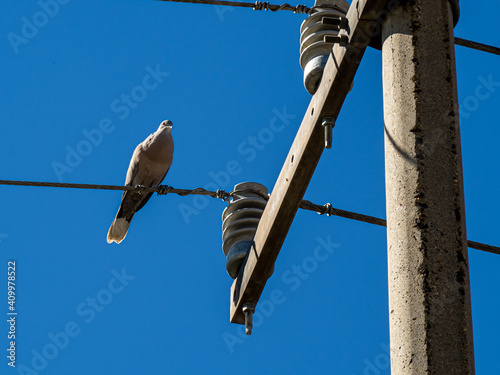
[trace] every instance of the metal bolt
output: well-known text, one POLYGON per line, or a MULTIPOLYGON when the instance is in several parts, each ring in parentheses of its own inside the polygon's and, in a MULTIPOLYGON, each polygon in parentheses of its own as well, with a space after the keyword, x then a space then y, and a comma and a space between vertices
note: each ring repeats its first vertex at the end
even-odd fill
POLYGON ((245 316, 245 330, 247 335, 251 335, 253 326, 253 314, 255 311, 255 305, 252 303, 245 303, 243 306, 242 311, 244 312, 245 316))
POLYGON ((332 137, 333 139, 332 132, 333 128, 335 125, 335 119, 331 117, 325 117, 322 122, 322 126, 324 127, 325 143, 325 148, 330 149, 331 149, 332 145, 332 137))

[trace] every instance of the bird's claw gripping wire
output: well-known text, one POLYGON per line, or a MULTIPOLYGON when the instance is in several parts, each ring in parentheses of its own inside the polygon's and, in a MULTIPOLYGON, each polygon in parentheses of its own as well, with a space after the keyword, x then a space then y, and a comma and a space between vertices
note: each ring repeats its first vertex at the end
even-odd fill
POLYGON ((141 185, 136 185, 135 187, 135 191, 137 191, 139 195, 143 195, 142 194, 145 189, 145 186, 141 185))

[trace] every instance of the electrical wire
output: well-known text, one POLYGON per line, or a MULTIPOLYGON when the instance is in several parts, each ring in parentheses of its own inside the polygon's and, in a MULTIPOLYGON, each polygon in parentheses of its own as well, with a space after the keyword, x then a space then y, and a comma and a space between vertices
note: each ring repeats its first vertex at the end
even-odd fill
POLYGON ((217 5, 228 6, 241 7, 252 8, 255 10, 269 10, 275 12, 281 10, 285 10, 292 11, 298 14, 304 14, 308 13, 311 9, 304 5, 291 6, 291 5, 287 3, 280 5, 271 4, 268 2, 257 1, 254 3, 231 1, 209 0, 155 0, 159 1, 178 2, 187 3, 206 4, 211 5, 217 5))
POLYGON ((500 48, 485 44, 457 37, 455 37, 455 44, 458 45, 469 48, 489 53, 493 54, 500 55, 500 48))
MULTIPOLYGON (((274 12, 281 10, 285 10, 292 11, 297 14, 308 14, 316 7, 309 8, 305 5, 292 6, 287 3, 280 5, 271 4, 268 2, 257 1, 254 3, 234 1, 208 0, 155 0, 157 1, 190 3, 216 5, 252 8, 255 10, 270 10, 274 12)), ((500 55, 500 48, 462 38, 455 37, 455 44, 465 47, 493 54, 500 55)))
POLYGON ((0 180, 0 185, 30 186, 35 187, 53 187, 66 188, 89 189, 107 190, 136 191, 149 193, 150 192, 155 192, 161 195, 170 193, 174 193, 183 196, 192 194, 199 195, 204 195, 225 200, 230 199, 230 193, 225 193, 224 190, 208 191, 202 188, 190 189, 176 189, 172 187, 164 185, 160 185, 156 187, 132 186, 110 185, 92 184, 70 183, 43 182, 27 181, 0 180))
POLYGON ((328 216, 332 215, 346 218, 386 227, 386 221, 387 220, 371 216, 343 210, 332 207, 330 203, 323 205, 318 205, 311 202, 307 200, 302 200, 299 208, 308 210, 316 212, 321 215, 325 214, 328 216))
MULTIPOLYGON (((69 183, 42 182, 28 181, 0 180, 0 185, 22 186, 43 187, 76 188, 83 189, 116 190, 128 191, 155 192, 159 195, 165 195, 171 193, 181 196, 194 195, 203 195, 221 199, 225 202, 238 193, 249 192, 257 194, 267 200, 269 196, 264 195, 259 191, 251 189, 246 189, 243 191, 233 192, 227 192, 221 188, 216 191, 209 191, 203 188, 187 189, 178 189, 165 185, 160 185, 156 187, 132 186, 107 185, 91 184, 69 183)), ((332 215, 385 227, 387 226, 386 220, 384 219, 358 213, 334 208, 328 203, 324 205, 318 205, 306 200, 302 200, 300 204, 299 208, 316 212, 321 215, 331 216, 332 215)), ((500 255, 500 247, 495 246, 473 241, 467 241, 468 247, 500 255)))

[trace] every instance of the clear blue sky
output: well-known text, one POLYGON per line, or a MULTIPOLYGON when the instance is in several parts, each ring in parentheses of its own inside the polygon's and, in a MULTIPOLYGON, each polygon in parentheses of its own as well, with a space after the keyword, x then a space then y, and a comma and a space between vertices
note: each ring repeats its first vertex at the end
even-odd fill
MULTIPOLYGON (((1 374, 280 374, 389 374, 387 348, 389 341, 385 229, 367 224, 301 211, 297 214, 261 300, 253 336, 245 337, 240 326, 229 324, 229 291, 232 281, 225 271, 225 258, 221 248, 221 215, 226 203, 218 200, 174 196, 153 197, 133 221, 127 238, 119 246, 106 243, 106 233, 119 205, 121 192, 3 186, 0 225, 0 313, 1 374), (17 369, 7 366, 7 261, 17 261, 17 369), (333 253, 322 261, 310 262, 320 241, 329 242, 333 253), (298 265, 306 270, 300 278, 292 272, 298 265), (190 215, 183 214, 182 208, 191 207, 190 215)), ((0 179, 122 184, 133 149, 165 119, 174 121, 175 161, 164 183, 180 188, 217 185, 228 190, 241 181, 257 181, 272 189, 311 97, 302 86, 302 73, 299 63, 299 28, 304 16, 286 12, 258 12, 247 9, 138 0, 60 1, 50 9, 36 1, 4 0, 0 17, 0 122, 0 179), (8 33, 29 36, 11 44, 8 33), (228 163, 238 166, 228 174, 228 163), (36 30, 24 25, 37 22, 36 30)), ((325 152, 304 198, 322 204, 330 201, 334 207, 385 217, 381 52, 368 49, 335 128, 333 149, 325 152)), ((485 79, 500 83, 500 57, 457 47, 458 83, 460 97, 468 235, 471 240, 500 245, 499 224, 498 121, 499 85, 490 87, 489 97, 478 99, 476 91, 485 79)), ((500 373, 498 360, 500 257, 470 249, 476 366, 479 375, 500 373)), ((462 15, 455 35, 500 46, 500 37, 496 30, 500 2, 461 1, 462 15)))

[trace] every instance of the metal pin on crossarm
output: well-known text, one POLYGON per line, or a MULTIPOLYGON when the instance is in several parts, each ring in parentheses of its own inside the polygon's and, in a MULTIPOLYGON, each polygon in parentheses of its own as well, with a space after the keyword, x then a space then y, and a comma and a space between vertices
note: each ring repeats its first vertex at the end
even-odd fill
POLYGON ((253 315, 255 311, 255 305, 252 303, 245 303, 242 309, 243 312, 245 316, 245 331, 247 335, 251 335, 253 327, 253 315))
POLYGON ((323 119, 322 126, 324 127, 325 137, 325 148, 327 149, 331 149, 332 145, 333 134, 333 128, 335 125, 335 119, 331 117, 327 117, 323 119))

